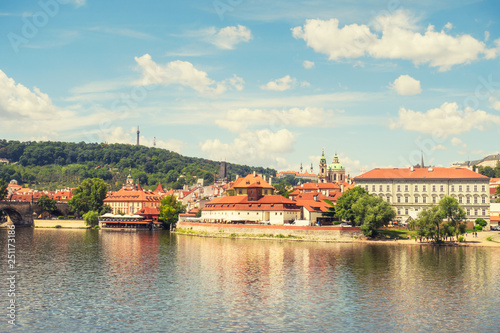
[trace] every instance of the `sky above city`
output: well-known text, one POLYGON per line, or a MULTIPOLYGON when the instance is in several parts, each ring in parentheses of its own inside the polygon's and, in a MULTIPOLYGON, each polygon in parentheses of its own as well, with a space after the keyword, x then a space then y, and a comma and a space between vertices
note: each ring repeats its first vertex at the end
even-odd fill
POLYGON ((325 0, 306 1, 216 0, 190 1, 4 0, 0 5, 0 138, 10 140, 43 140, 80 142, 135 143, 138 125, 141 144, 172 150, 184 155, 285 170, 298 170, 301 163, 316 172, 323 147, 328 164, 336 152, 348 173, 354 176, 377 167, 405 167, 419 163, 422 153, 426 164, 449 166, 455 162, 478 159, 500 150, 500 1, 463 0, 423 1, 325 0))

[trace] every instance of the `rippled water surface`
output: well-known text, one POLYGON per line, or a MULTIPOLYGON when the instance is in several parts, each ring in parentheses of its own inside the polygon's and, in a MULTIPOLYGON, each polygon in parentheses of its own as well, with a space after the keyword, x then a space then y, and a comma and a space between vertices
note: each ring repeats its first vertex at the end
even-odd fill
MULTIPOLYGON (((1 331, 48 332, 172 331, 181 332, 261 331, 294 332, 366 331, 371 332, 426 332, 431 331, 500 332, 500 248, 438 248, 425 246, 344 244, 217 239, 172 235, 167 232, 122 232, 87 230, 35 229, 16 229, 16 255, 18 270, 16 283, 17 327, 7 325, 6 309, 2 315, 1 331)), ((0 229, 0 241, 3 253, 7 252, 7 232, 0 229)), ((7 307, 6 293, 2 291, 2 310, 7 307)), ((6 255, 2 255, 2 271, 7 272, 6 255)), ((3 289, 9 288, 5 281, 3 289)))

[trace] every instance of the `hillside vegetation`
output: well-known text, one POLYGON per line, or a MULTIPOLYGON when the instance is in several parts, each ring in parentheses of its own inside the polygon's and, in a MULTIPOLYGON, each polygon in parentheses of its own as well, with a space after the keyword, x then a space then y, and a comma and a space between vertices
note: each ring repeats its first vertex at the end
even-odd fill
MULTIPOLYGON (((83 180, 89 178, 101 178, 107 182, 110 189, 115 190, 121 187, 130 170, 134 179, 139 181, 144 188, 154 188, 160 181, 164 187, 180 188, 185 184, 191 184, 196 182, 196 177, 204 179, 206 185, 214 182, 214 174, 218 173, 220 162, 199 158, 187 157, 165 149, 123 144, 76 143, 62 142, 25 142, 0 140, 0 158, 9 159, 10 165, 0 165, 0 177, 8 182, 15 178, 20 184, 39 189, 53 189, 68 187, 75 187, 83 180)), ((243 176, 254 171, 267 175, 275 175, 276 171, 268 168, 256 167, 227 163, 228 172, 234 179, 237 174, 243 176)))

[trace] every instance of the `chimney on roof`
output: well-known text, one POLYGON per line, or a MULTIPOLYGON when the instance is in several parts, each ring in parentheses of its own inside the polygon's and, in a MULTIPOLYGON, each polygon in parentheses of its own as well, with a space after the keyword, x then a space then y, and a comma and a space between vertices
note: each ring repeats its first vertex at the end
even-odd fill
POLYGON ((256 171, 253 171, 253 176, 256 177, 256 171))
POLYGON ((269 185, 273 186, 272 185, 272 178, 274 177, 270 176, 269 177, 269 182, 268 180, 269 185))
POLYGON ((414 171, 414 167, 412 165, 410 168, 411 173, 412 172, 414 171))
POLYGON ((428 172, 432 172, 433 171, 432 167, 429 167, 428 170, 428 172))

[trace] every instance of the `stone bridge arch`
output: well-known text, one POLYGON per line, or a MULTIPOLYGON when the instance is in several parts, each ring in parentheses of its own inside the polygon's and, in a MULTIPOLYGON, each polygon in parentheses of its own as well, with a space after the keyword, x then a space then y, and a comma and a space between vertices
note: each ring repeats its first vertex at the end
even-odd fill
MULTIPOLYGON (((14 225, 19 226, 34 226, 34 219, 44 211, 35 203, 27 202, 4 201, 0 201, 0 211, 4 211, 7 215, 9 219, 14 225)), ((56 203, 57 210, 56 215, 61 215, 66 217, 71 213, 68 203, 56 203)))

